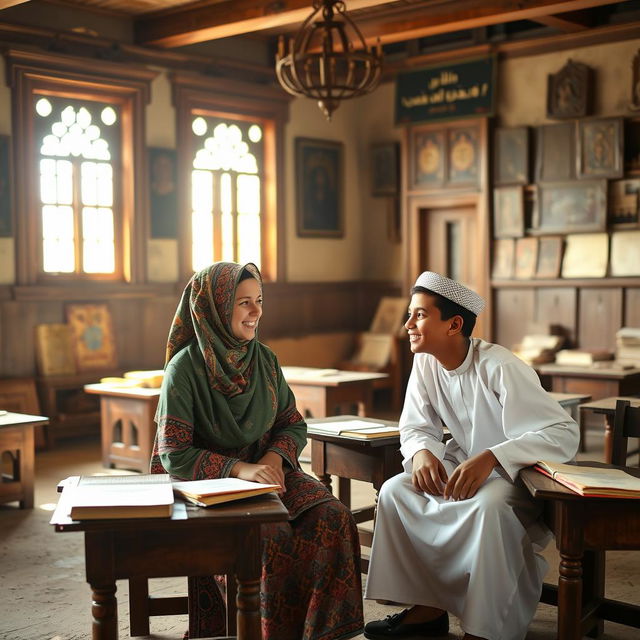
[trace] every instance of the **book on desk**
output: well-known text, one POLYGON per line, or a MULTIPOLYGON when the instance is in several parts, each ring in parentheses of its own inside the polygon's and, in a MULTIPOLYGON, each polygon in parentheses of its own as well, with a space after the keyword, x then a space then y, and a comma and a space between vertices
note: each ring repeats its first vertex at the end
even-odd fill
POLYGON ((571 490, 585 497, 640 499, 640 478, 635 477, 619 469, 604 467, 595 467, 543 461, 539 461, 534 465, 534 469, 547 476, 571 490))
POLYGON ((253 497, 266 493, 278 491, 281 487, 276 484, 267 484, 248 481, 238 478, 221 478, 217 479, 207 479, 188 481, 173 481, 173 489, 176 494, 187 501, 198 506, 207 507, 217 504, 253 497))
POLYGON ((398 436, 399 432, 397 426, 390 426, 378 422, 363 420, 338 420, 334 421, 325 421, 308 425, 308 432, 323 435, 332 435, 358 439, 369 439, 398 436))

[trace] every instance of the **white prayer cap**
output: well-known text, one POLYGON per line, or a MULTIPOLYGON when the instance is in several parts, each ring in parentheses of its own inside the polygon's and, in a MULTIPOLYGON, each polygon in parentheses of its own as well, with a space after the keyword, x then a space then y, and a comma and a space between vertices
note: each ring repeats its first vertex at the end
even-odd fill
POLYGON ((424 288, 437 293, 477 315, 484 309, 485 305, 484 299, 476 293, 456 281, 431 271, 424 271, 417 279, 414 286, 424 288))

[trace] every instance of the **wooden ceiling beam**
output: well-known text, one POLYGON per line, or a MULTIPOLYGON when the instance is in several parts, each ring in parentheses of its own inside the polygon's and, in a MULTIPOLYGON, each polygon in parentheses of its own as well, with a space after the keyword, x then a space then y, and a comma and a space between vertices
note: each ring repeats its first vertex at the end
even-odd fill
MULTIPOLYGON (((160 12, 156 14, 147 14, 135 21, 135 44, 144 45, 153 45, 165 48, 177 47, 259 31, 276 28, 284 28, 304 21, 312 10, 311 0, 279 0, 275 2, 266 2, 262 0, 236 0, 215 4, 160 12)), ((389 4, 389 0, 348 0, 348 11, 363 9, 389 4)))
POLYGON ((555 15, 549 15, 536 18, 535 21, 539 23, 556 29, 564 33, 574 33, 586 30, 593 26, 593 20, 589 13, 585 11, 555 15))
POLYGON ((4 9, 20 4, 27 2, 29 0, 0 0, 0 10, 4 9))

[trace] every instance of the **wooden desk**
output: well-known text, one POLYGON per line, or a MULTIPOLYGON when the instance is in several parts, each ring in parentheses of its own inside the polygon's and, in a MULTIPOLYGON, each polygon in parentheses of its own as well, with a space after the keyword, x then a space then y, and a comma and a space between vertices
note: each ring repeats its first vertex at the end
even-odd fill
POLYGON ((100 395, 101 421, 102 461, 104 467, 131 469, 148 473, 149 464, 156 431, 154 418, 161 389, 137 388, 120 388, 103 384, 90 384, 84 386, 85 393, 100 395))
MULTIPOLYGON (((520 476, 533 497, 545 503, 545 521, 555 535, 557 548, 560 554, 559 581, 557 590, 545 584, 541 600, 548 604, 558 604, 558 640, 579 640, 594 628, 601 633, 604 619, 635 627, 640 629, 640 606, 604 599, 604 550, 640 549, 640 510, 634 500, 616 499, 584 498, 531 468, 521 470, 520 476)), ((640 477, 640 469, 626 467, 625 471, 640 477)), ((590 462, 581 464, 599 465, 590 462)))
POLYGON ((551 377, 552 387, 551 392, 589 395, 595 400, 606 397, 614 396, 633 395, 640 392, 640 368, 624 370, 612 369, 599 369, 587 367, 569 367, 551 364, 537 366, 538 372, 542 375, 547 375, 551 377))
MULTIPOLYGON (((376 496, 384 481, 402 472, 402 457, 399 451, 399 436, 363 440, 333 435, 314 433, 312 425, 341 420, 356 420, 358 416, 341 415, 329 418, 308 420, 308 436, 311 441, 311 469, 320 481, 331 490, 331 475, 338 475, 338 497, 351 510, 351 499, 350 480, 359 480, 372 483, 376 491, 376 496)), ((376 505, 352 510, 356 523, 366 522, 374 519, 376 505)), ((369 531, 359 530, 360 544, 371 547, 372 536, 369 531)), ((372 422, 381 423, 392 426, 397 426, 397 422, 371 419, 372 422)), ((367 573, 368 561, 363 559, 362 570, 367 573)))
POLYGON ((92 592, 92 640, 116 640, 118 636, 116 579, 235 574, 238 582, 237 640, 261 640, 259 593, 262 560, 260 525, 264 523, 286 521, 289 514, 277 496, 270 494, 206 509, 195 507, 184 509, 182 503, 176 503, 173 518, 153 518, 73 521, 68 516, 63 493, 50 522, 57 532, 84 532, 86 573, 92 592))
POLYGON ((333 369, 321 369, 302 367, 282 367, 283 374, 296 398, 296 406, 303 416, 308 417, 320 418, 334 415, 350 405, 357 405, 359 416, 369 416, 372 403, 374 381, 388 377, 387 373, 381 373, 342 371, 333 369))
POLYGON ((36 425, 48 425, 48 417, 9 412, 0 414, 0 457, 7 451, 11 457, 11 476, 7 478, 0 476, 0 503, 19 501, 20 509, 31 509, 34 505, 34 429, 36 425))
POLYGON ((640 406, 640 398, 636 397, 619 397, 615 396, 597 400, 580 405, 580 422, 581 434, 584 429, 584 425, 586 421, 585 414, 592 412, 598 414, 604 414, 605 418, 604 459, 608 464, 611 460, 613 433, 613 424, 617 399, 628 400, 632 406, 640 406))

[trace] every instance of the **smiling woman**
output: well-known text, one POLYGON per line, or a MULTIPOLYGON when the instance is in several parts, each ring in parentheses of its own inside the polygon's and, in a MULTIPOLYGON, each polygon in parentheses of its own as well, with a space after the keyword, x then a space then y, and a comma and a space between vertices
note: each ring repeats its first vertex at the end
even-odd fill
MULTIPOLYGON (((273 352, 257 340, 257 329, 262 313, 262 279, 256 265, 219 262, 195 274, 185 289, 170 330, 166 359, 167 363, 156 415, 158 429, 151 466, 152 472, 167 473, 180 480, 232 477, 281 486, 280 496, 291 516, 286 524, 269 525, 263 531, 263 567, 261 591, 262 639, 267 640, 334 640, 352 635, 363 627, 358 535, 351 512, 316 480, 302 472, 297 458, 306 443, 306 426, 273 352)), ((190 638, 224 635, 226 615, 217 577, 189 579, 189 634, 190 638)))

